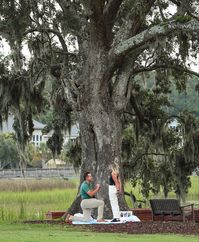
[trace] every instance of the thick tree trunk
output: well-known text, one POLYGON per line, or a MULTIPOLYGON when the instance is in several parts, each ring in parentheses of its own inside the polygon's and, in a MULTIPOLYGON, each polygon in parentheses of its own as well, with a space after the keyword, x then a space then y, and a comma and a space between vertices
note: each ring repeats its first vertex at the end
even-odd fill
MULTIPOLYGON (((91 105, 89 110, 85 111, 80 114, 80 126, 81 136, 82 158, 82 163, 80 179, 80 185, 83 180, 83 176, 84 172, 88 171, 92 172, 96 183, 100 183, 101 188, 97 196, 98 199, 104 199, 105 204, 104 218, 111 218, 112 214, 108 194, 108 179, 110 171, 109 171, 108 167, 116 158, 119 160, 120 170, 120 176, 123 182, 123 173, 121 163, 121 153, 122 131, 121 121, 119 115, 115 113, 113 109, 106 110, 99 104, 97 105, 91 105)), ((69 213, 81 212, 80 203, 81 198, 77 197, 70 209, 69 213)), ((126 210, 127 206, 124 197, 124 192, 119 197, 120 210, 126 210)))
MULTIPOLYGON (((83 173, 87 171, 91 172, 94 176, 95 182, 100 184, 101 188, 97 195, 97 199, 103 199, 105 203, 104 217, 108 218, 112 217, 111 209, 108 194, 108 177, 110 172, 108 168, 111 163, 117 158, 119 163, 121 180, 123 181, 123 173, 121 163, 122 126, 120 116, 122 115, 116 110, 110 87, 111 79, 113 71, 106 48, 103 42, 103 32, 97 32, 97 36, 94 35, 95 30, 95 26, 93 26, 93 32, 91 35, 91 39, 87 62, 85 65, 84 74, 82 78, 82 92, 79 99, 80 101, 81 110, 79 113, 79 119, 81 139, 82 155, 82 163, 80 181, 80 185, 83 179, 83 173)), ((77 198, 72 205, 69 212, 78 212, 80 199, 77 198)), ((127 208, 123 193, 122 193, 119 199, 120 209, 122 210, 127 208)))
POLYGON ((79 120, 81 137, 82 159, 81 171, 80 176, 80 181, 76 199, 75 199, 70 208, 68 211, 69 214, 80 213, 82 212, 80 205, 81 199, 79 193, 80 186, 83 181, 83 175, 86 171, 90 171, 93 175, 95 178, 96 170, 96 156, 94 138, 94 134, 91 128, 91 126, 87 116, 86 113, 82 112, 79 116, 79 120))

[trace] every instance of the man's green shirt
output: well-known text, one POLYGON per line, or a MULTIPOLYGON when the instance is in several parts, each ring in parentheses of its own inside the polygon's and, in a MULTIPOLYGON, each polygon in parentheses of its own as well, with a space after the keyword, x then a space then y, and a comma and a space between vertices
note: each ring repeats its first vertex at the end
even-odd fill
POLYGON ((93 198, 87 194, 88 191, 91 190, 89 191, 93 190, 93 186, 92 183, 89 183, 85 181, 81 184, 80 190, 80 194, 82 199, 88 199, 93 198))

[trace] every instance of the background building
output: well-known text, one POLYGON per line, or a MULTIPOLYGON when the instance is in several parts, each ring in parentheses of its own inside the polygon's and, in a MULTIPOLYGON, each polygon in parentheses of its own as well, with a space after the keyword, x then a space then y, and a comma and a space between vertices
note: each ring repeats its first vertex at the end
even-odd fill
MULTIPOLYGON (((41 142, 42 143, 46 143, 50 136, 51 137, 53 133, 53 130, 51 131, 47 134, 42 134, 42 131, 46 125, 42 123, 35 120, 33 120, 34 130, 31 139, 32 143, 37 147, 40 147, 41 142)), ((67 144, 69 141, 70 140, 74 141, 79 135, 79 126, 78 124, 74 124, 71 128, 71 132, 67 131, 63 134, 64 138, 64 144, 67 144)), ((14 118, 14 116, 13 115, 9 115, 7 120, 2 123, 2 129, 0 129, 0 132, 5 133, 13 133, 15 132, 13 128, 14 118)))

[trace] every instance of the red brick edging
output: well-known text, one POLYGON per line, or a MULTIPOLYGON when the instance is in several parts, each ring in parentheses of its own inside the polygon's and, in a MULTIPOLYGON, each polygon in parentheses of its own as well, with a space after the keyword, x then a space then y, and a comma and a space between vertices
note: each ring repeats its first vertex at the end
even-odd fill
MULTIPOLYGON (((136 209, 132 209, 134 215, 135 215, 140 218, 141 221, 152 221, 152 216, 151 209, 149 208, 140 208, 136 209)), ((55 219, 60 218, 67 212, 65 211, 48 211, 46 214, 46 218, 49 219, 55 219)), ((172 220, 179 221, 183 219, 179 216, 174 217, 170 216, 165 216, 164 220, 167 221, 174 221, 172 220)), ((194 208, 195 216, 195 221, 198 222, 199 222, 199 208, 195 209, 194 208)), ((154 220, 156 221, 160 221, 162 220, 162 216, 156 216, 154 220)), ((187 216, 188 220, 190 220, 192 219, 191 216, 187 216)))

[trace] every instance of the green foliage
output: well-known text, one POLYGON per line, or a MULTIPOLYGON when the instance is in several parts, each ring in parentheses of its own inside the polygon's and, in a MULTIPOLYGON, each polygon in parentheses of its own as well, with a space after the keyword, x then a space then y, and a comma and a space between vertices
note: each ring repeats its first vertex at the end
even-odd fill
POLYGON ((63 132, 67 130, 70 132, 71 126, 71 117, 69 112, 63 112, 66 110, 54 111, 53 114, 53 119, 51 123, 50 123, 44 128, 43 133, 47 133, 52 130, 53 132, 52 136, 48 139, 47 143, 47 147, 51 150, 54 157, 61 154, 61 152, 63 144, 64 139, 63 138, 63 132))
POLYGON ((158 116, 159 122, 156 122, 155 133, 153 128, 148 127, 140 128, 137 124, 136 119, 132 121, 131 125, 127 124, 124 131, 122 151, 123 151, 123 161, 126 177, 127 179, 131 179, 133 187, 137 184, 138 180, 141 184, 142 189, 141 191, 144 197, 148 197, 151 190, 155 194, 157 194, 163 186, 164 197, 167 197, 172 188, 175 190, 177 196, 184 200, 190 184, 189 177, 199 164, 199 151, 198 147, 199 141, 198 139, 199 135, 199 121, 195 119, 195 117, 189 113, 182 113, 180 117, 181 123, 180 122, 176 128, 169 128, 167 121, 168 120, 163 117, 158 116))
POLYGON ((63 141, 63 136, 60 130, 61 129, 56 129, 50 138, 48 139, 47 144, 48 148, 51 150, 54 157, 61 154, 61 152, 63 141))
POLYGON ((19 166, 19 160, 20 160, 17 148, 15 139, 14 134, 10 133, 0 134, 0 169, 9 168, 15 168, 19 166))
POLYGON ((70 141, 63 147, 62 154, 61 156, 63 160, 65 160, 73 165, 74 169, 78 172, 81 165, 81 148, 79 140, 79 138, 78 138, 74 141, 70 141))
POLYGON ((144 76, 144 81, 142 76, 133 80, 134 96, 132 100, 132 107, 134 107, 135 99, 140 112, 134 119, 127 114, 124 127, 122 150, 126 179, 131 179, 133 187, 137 184, 137 180, 141 185, 141 191, 144 197, 148 197, 151 190, 156 195, 163 187, 164 196, 167 197, 170 190, 175 189, 176 195, 184 200, 185 195, 190 184, 188 176, 196 169, 199 164, 198 154, 198 135, 199 121, 196 115, 184 110, 190 110, 199 111, 197 102, 193 101, 198 97, 194 89, 199 80, 193 77, 186 80, 181 79, 181 73, 176 73, 174 81, 166 70, 160 70, 154 76, 154 73, 144 76), (181 92, 186 89, 189 94, 188 98, 190 98, 189 105, 181 107, 183 101, 181 92), (175 128, 169 128, 169 123, 174 119, 178 120, 178 126, 175 128), (142 86, 143 81, 148 83, 142 86))
POLYGON ((191 20, 192 18, 192 17, 187 15, 183 15, 181 16, 179 15, 175 17, 175 20, 180 23, 185 23, 191 20))
POLYGON ((19 165, 22 171, 24 170, 28 162, 27 149, 27 145, 32 134, 33 130, 33 126, 32 115, 40 111, 43 104, 44 99, 42 95, 42 91, 43 89, 41 85, 33 86, 30 75, 28 71, 21 68, 20 71, 13 69, 11 71, 6 62, 5 63, 3 58, 1 61, 0 84, 0 118, 1 124, 5 118, 6 120, 8 115, 11 111, 15 118, 13 127, 15 131, 16 135, 17 147, 20 159, 19 165))
POLYGON ((197 92, 198 78, 190 77, 185 84, 186 85, 186 89, 184 91, 180 92, 177 90, 180 90, 174 87, 176 86, 172 86, 172 92, 169 96, 169 98, 172 104, 170 111, 172 115, 176 115, 183 111, 184 110, 190 110, 188 111, 195 113, 199 118, 199 96, 197 92))
POLYGON ((29 161, 28 166, 40 168, 42 168, 42 163, 45 162, 46 162, 52 158, 52 154, 49 148, 48 148, 46 143, 40 143, 40 146, 36 148, 34 144, 30 144, 29 143, 28 148, 30 163, 29 161))
POLYGON ((35 116, 34 119, 39 121, 40 122, 41 122, 47 125, 48 126, 50 126, 53 121, 53 116, 54 114, 52 110, 47 106, 44 110, 43 112, 38 115, 35 116))

